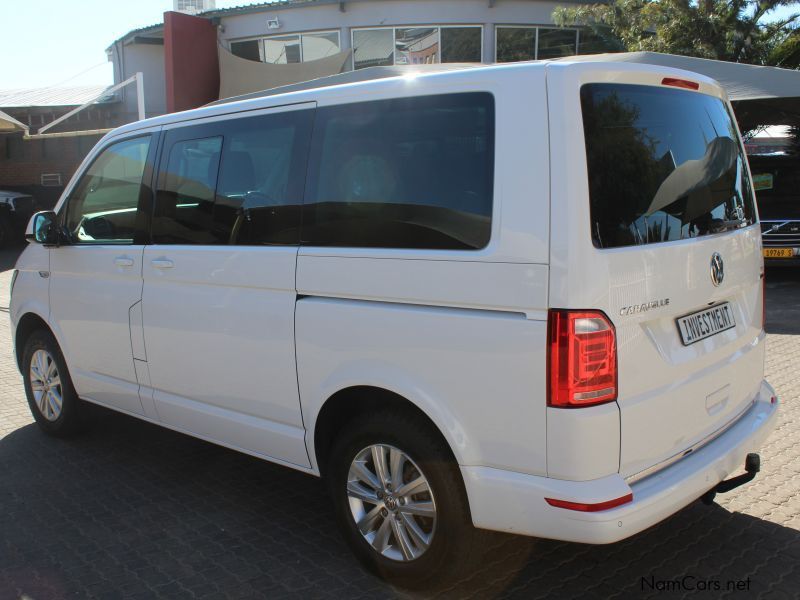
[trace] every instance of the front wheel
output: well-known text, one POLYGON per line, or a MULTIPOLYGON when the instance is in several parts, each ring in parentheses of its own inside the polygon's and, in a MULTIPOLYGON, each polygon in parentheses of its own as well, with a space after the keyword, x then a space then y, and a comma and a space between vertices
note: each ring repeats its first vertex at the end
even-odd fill
POLYGON ((434 579, 441 584, 464 574, 479 551, 475 538, 478 533, 472 526, 467 502, 459 470, 443 441, 428 425, 403 413, 383 413, 364 417, 353 423, 338 437, 331 454, 327 478, 339 524, 350 547, 368 569, 384 578, 409 588, 427 587, 434 579))
POLYGON ((25 344, 23 355, 23 377, 26 394, 30 409, 39 427, 50 436, 67 436, 79 430, 84 421, 85 408, 74 390, 63 356, 55 339, 48 331, 39 330, 32 333, 25 344))

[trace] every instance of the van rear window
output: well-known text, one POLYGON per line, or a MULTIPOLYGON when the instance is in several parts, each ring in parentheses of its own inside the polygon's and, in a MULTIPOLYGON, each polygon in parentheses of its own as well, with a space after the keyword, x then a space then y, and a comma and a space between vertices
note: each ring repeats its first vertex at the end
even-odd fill
POLYGON ((627 84, 586 84, 581 89, 581 96, 589 183, 592 235, 595 246, 605 248, 647 244, 698 237, 750 225, 755 221, 753 193, 746 166, 745 157, 734 123, 725 103, 717 98, 691 91, 627 84))

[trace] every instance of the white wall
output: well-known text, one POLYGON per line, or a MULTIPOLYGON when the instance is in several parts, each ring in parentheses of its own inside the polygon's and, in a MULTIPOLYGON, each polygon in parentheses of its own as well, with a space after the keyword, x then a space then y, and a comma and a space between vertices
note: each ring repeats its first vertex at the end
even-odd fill
POLYGON ((350 48, 350 28, 380 26, 459 24, 484 24, 483 62, 494 62, 494 26, 506 24, 532 24, 545 25, 552 24, 552 12, 559 3, 547 1, 525 0, 497 0, 491 8, 488 0, 346 0, 344 12, 340 12, 338 3, 309 5, 296 8, 278 8, 225 17, 221 20, 225 31, 220 31, 220 38, 225 42, 242 38, 317 30, 340 30, 342 49, 350 48), (267 20, 278 17, 282 27, 276 30, 267 28, 267 20))

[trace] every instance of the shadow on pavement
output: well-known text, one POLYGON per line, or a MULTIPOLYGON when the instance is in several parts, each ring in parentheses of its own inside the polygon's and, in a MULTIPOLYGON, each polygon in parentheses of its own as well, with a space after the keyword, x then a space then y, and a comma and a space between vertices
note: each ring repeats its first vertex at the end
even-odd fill
MULTIPOLYGON (((363 572, 338 536, 324 486, 317 479, 127 417, 101 410, 93 428, 81 437, 63 441, 46 437, 33 425, 22 427, 0 441, 0 590, 11 590, 13 597, 50 598, 77 597, 261 597, 345 598, 354 597, 419 597, 388 586, 363 572)), ((613 595, 663 595, 663 584, 689 595, 693 590, 677 586, 719 581, 724 594, 728 581, 749 581, 750 598, 771 590, 773 585, 800 581, 800 531, 715 507, 695 503, 664 523, 629 540, 611 546, 589 546, 492 534, 481 569, 459 585, 427 594, 446 598, 555 597, 606 598, 613 595)))

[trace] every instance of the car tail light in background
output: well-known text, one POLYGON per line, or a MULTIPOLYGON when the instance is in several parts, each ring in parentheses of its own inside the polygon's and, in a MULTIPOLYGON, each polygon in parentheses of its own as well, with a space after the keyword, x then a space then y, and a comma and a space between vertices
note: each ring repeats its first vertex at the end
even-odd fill
POLYGON ((601 311, 550 310, 548 317, 548 406, 570 408, 590 406, 613 401, 617 399, 617 364, 616 337, 613 325, 601 311))
POLYGON ((699 90, 699 83, 689 80, 682 79, 676 78, 667 77, 662 79, 662 85, 670 86, 684 89, 699 90))

